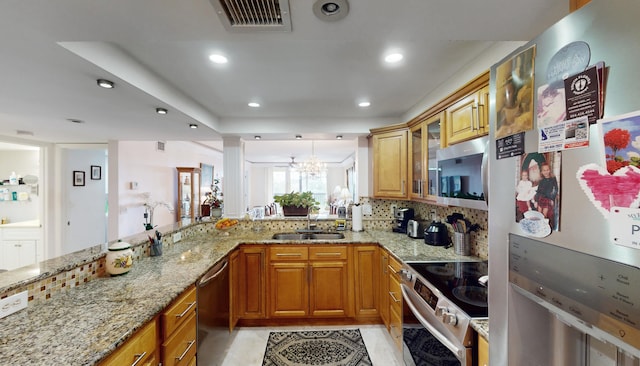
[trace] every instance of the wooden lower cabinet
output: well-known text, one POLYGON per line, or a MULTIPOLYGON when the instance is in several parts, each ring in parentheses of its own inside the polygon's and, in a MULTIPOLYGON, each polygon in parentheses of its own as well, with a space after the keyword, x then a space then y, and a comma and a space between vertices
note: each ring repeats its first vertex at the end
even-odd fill
POLYGON ((160 317, 162 325, 162 366, 176 366, 190 365, 196 359, 197 345, 197 326, 196 313, 197 303, 195 286, 192 286, 187 290, 170 305, 165 310, 160 317))
POLYGON ((380 292, 379 299, 380 317, 388 331, 390 326, 390 314, 389 291, 389 271, 388 267, 389 261, 389 252, 383 249, 380 249, 380 292))
POLYGON ((248 319, 263 319, 267 316, 266 298, 266 246, 256 245, 247 245, 240 248, 239 259, 239 270, 238 277, 239 283, 237 300, 238 298, 238 317, 248 319))
POLYGON ((489 345, 487 340, 483 337, 479 335, 477 336, 478 342, 477 340, 478 346, 478 360, 477 365, 480 366, 488 366, 489 364, 489 345))
POLYGON ((157 365, 157 320, 155 319, 146 325, 135 334, 125 343, 116 350, 106 359, 100 363, 100 366, 104 366, 141 365, 157 365))
POLYGON ((379 254, 377 245, 358 245, 353 248, 354 287, 355 305, 355 314, 356 318, 379 318, 380 314, 378 304, 380 288, 379 275, 379 254))
POLYGON ((176 329, 169 337, 165 339, 162 345, 163 362, 162 366, 179 366, 192 364, 196 360, 197 343, 197 331, 196 314, 194 313, 187 318, 183 324, 176 329))
POLYGON ((229 289, 230 293, 229 296, 230 302, 229 306, 230 318, 229 328, 231 333, 236 326, 239 319, 239 307, 240 297, 239 293, 240 283, 240 250, 234 250, 229 257, 229 264, 230 268, 229 273, 229 282, 230 286, 229 289))
POLYGON ((402 319, 403 303, 401 287, 401 281, 399 273, 402 265, 402 263, 393 256, 389 256, 388 273, 388 278, 389 284, 387 296, 390 316, 389 332, 399 352, 402 352, 402 319))
POLYGON ((349 279, 347 257, 348 259, 348 251, 346 246, 331 246, 315 247, 309 247, 310 253, 310 315, 314 317, 346 317, 349 315, 348 286, 349 279))
POLYGON ((348 308, 347 291, 348 274, 347 269, 347 248, 343 246, 296 246, 289 245, 285 246, 273 246, 269 248, 269 269, 270 317, 284 317, 299 318, 308 317, 346 317, 348 308))

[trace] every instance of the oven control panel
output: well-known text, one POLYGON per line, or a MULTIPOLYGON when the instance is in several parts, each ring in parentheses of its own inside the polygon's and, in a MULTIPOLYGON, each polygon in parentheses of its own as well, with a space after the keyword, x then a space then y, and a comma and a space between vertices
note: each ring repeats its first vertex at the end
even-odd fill
POLYGON ((427 304, 435 311, 438 302, 438 298, 420 279, 416 279, 414 289, 420 297, 424 299, 427 304))

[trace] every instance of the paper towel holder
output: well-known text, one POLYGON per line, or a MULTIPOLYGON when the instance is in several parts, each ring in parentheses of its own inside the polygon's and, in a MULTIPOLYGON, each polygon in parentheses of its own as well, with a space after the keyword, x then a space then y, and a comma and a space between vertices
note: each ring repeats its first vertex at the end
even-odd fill
POLYGON ((352 207, 352 216, 351 214, 352 221, 351 230, 355 232, 360 232, 364 231, 364 229, 362 223, 362 207, 360 203, 354 203, 352 207))

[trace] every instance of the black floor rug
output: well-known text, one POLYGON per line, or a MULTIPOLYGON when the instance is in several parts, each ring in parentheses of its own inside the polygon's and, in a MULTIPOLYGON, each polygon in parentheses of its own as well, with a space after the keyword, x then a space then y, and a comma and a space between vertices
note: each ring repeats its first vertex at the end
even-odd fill
POLYGON ((325 366, 372 366, 371 362, 359 330, 354 328, 346 330, 323 330, 288 332, 270 332, 265 354, 262 366, 304 366, 310 365, 325 366))

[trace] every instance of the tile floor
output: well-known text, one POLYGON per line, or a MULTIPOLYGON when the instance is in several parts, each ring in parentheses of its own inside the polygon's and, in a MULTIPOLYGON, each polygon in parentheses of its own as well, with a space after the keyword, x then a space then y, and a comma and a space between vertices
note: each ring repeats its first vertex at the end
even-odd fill
POLYGON ((342 327, 332 326, 298 327, 249 327, 237 328, 227 341, 208 337, 199 346, 198 366, 261 366, 268 338, 270 331, 290 331, 320 329, 351 329, 358 328, 363 338, 367 351, 374 366, 401 366, 395 358, 395 351, 392 340, 385 327, 381 325, 363 325, 359 326, 346 326, 342 327), (224 360, 213 360, 212 356, 216 354, 225 354, 224 360))

